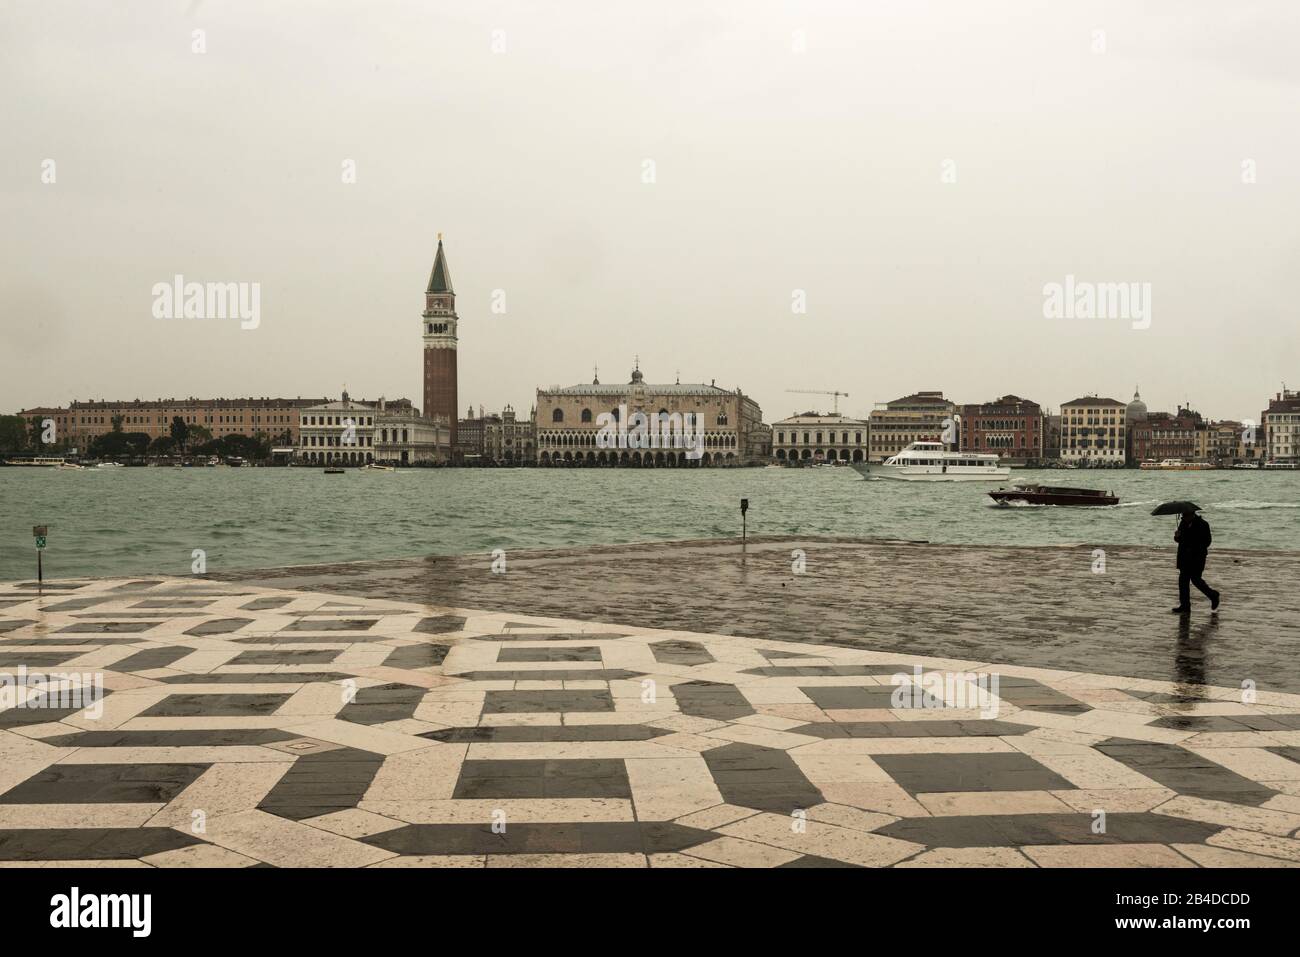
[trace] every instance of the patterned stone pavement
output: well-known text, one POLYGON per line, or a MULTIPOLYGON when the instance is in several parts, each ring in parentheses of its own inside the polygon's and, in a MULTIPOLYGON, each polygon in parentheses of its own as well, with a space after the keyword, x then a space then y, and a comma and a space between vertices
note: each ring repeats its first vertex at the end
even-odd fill
POLYGON ((1087 867, 1297 866, 1300 859, 1300 695, 1225 688, 740 636, 657 629, 191 579, 54 582, 40 598, 28 582, 0 586, 0 744, 0 862, 7 865, 244 866, 1087 867), (104 697, 90 705, 70 699, 70 678, 41 689, 11 683, 27 672, 102 675, 104 697), (979 700, 970 683, 997 677, 996 694, 979 700))
POLYGON ((1098 574, 1093 545, 1037 547, 949 545, 820 537, 785 536, 751 541, 744 561, 734 539, 535 550, 508 548, 508 574, 491 574, 489 553, 227 572, 214 575, 229 581, 607 622, 980 660, 1012 661, 1023 665, 1238 687, 1247 679, 1262 689, 1300 693, 1300 669, 1294 667, 1300 640, 1300 552, 1213 549, 1205 576, 1226 598, 1214 617, 1198 593, 1191 622, 1168 614, 1177 599, 1174 548, 1106 545, 1104 574, 1098 574), (795 553, 804 555, 804 573, 793 572, 795 553), (645 595, 659 596, 650 609, 645 595))

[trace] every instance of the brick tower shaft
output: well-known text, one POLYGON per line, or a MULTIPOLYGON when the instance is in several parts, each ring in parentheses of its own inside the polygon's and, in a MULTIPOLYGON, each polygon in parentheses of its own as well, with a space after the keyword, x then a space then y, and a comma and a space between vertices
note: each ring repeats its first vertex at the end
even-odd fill
POLYGON ((451 453, 454 458, 457 434, 458 397, 457 388, 457 329, 458 319, 455 309, 455 295, 443 247, 440 233, 437 250, 425 295, 425 309, 422 314, 424 357, 423 370, 424 380, 423 395, 425 417, 443 416, 449 424, 451 453))

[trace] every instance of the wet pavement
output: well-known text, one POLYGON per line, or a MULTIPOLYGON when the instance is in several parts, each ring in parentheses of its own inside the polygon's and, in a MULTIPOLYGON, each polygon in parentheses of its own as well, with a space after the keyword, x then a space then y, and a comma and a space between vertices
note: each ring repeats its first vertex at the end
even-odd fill
MULTIPOLYGON (((516 610, 178 578, 63 581, 40 596, 30 582, 0 586, 0 866, 305 867, 953 867, 1300 867, 1300 695, 1103 674, 816 643, 807 632, 786 640, 528 614, 516 610)), ((672 603, 649 586, 624 614, 652 618, 672 603)), ((706 547, 688 563, 728 563, 727 555, 706 547)))
POLYGON ((710 541, 507 552, 504 574, 494 573, 491 554, 417 560, 331 564, 213 575, 220 579, 289 588, 322 589, 341 594, 555 616, 630 625, 988 661, 1186 682, 1300 692, 1300 588, 1300 552, 1213 549, 1205 578, 1225 596, 1220 612, 1211 617, 1207 601, 1195 592, 1190 618, 1169 614, 1177 599, 1173 549, 1110 545, 1101 564, 1091 547, 988 547, 842 539, 752 538, 744 558, 735 541, 710 541))

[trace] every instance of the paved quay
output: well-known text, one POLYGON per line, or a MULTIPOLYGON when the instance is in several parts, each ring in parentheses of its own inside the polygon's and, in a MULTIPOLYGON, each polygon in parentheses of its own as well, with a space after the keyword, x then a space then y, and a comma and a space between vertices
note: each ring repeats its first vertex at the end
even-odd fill
POLYGON ((1192 618, 1181 620, 1168 611, 1178 602, 1173 549, 1107 545, 1100 575, 1092 547, 985 547, 844 539, 752 538, 744 562, 733 540, 506 552, 506 574, 491 574, 491 555, 325 565, 232 573, 227 580, 287 587, 321 588, 332 592, 785 641, 801 641, 1184 682, 1300 692, 1300 552, 1213 549, 1206 578, 1224 593, 1224 604, 1213 617, 1203 596, 1194 593, 1192 618), (805 555, 803 574, 795 574, 796 549, 805 555))
POLYGON ((0 864, 19 866, 664 866, 668 867, 931 866, 1298 866, 1300 857, 1300 694, 1263 690, 1245 700, 1239 687, 1024 666, 1014 656, 930 655, 863 647, 873 634, 860 628, 854 646, 816 642, 807 627, 781 638, 647 625, 680 614, 662 583, 646 579, 638 600, 602 619, 564 616, 277 585, 157 578, 55 582, 39 598, 31 582, 0 585, 0 754, 0 864), (71 693, 94 686, 100 675, 104 694, 87 705, 71 693), (62 674, 39 686, 23 670, 62 674))

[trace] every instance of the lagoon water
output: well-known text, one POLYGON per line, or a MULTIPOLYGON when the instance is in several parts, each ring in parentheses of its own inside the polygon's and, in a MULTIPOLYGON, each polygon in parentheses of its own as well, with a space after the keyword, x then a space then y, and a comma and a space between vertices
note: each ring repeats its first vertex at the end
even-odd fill
POLYGON ((974 544, 1137 544, 1170 546, 1175 519, 1148 514, 1159 500, 1191 499, 1204 508, 1218 547, 1291 550, 1300 547, 1300 471, 1015 471, 1011 480, 1112 489, 1122 502, 1111 508, 993 507, 985 492, 1009 483, 912 483, 883 480, 865 481, 850 469, 622 470, 456 469, 324 474, 319 468, 222 468, 0 469, 0 580, 35 578, 32 525, 49 525, 46 577, 190 574, 194 549, 204 550, 208 571, 484 551, 740 535, 739 499, 749 498, 749 534, 841 535, 974 544))

